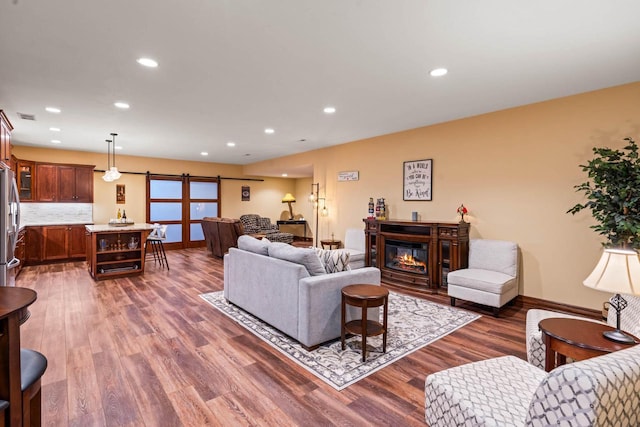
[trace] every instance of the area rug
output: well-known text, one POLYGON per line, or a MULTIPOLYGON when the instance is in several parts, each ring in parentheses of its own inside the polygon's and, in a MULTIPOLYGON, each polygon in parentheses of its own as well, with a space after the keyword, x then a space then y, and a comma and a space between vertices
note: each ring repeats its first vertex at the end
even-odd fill
POLYGON ((257 318, 225 300, 222 291, 199 295, 203 299, 304 368, 336 389, 341 390, 409 354, 435 341, 480 317, 479 315, 459 309, 390 291, 389 302, 387 352, 382 354, 382 336, 367 337, 367 359, 363 364, 361 357, 361 336, 352 336, 347 339, 347 348, 342 351, 340 339, 327 343, 312 351, 307 351, 296 341, 257 318))

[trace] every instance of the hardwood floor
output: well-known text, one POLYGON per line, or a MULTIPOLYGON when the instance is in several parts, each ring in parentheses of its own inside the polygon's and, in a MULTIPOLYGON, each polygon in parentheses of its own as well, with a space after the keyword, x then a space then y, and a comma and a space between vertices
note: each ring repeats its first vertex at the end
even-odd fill
MULTIPOLYGON (((163 270, 149 262, 144 276, 93 282, 83 262, 24 267, 16 285, 37 290, 38 299, 31 307, 31 318, 21 327, 22 347, 39 350, 48 358, 49 366, 42 380, 43 426, 89 426, 310 425, 424 425, 424 381, 427 374, 464 363, 507 354, 525 358, 525 307, 518 303, 506 308, 496 320, 487 309, 460 301, 459 307, 471 309, 483 315, 480 319, 377 372, 340 392, 336 391, 204 302, 198 294, 223 289, 223 263, 208 256, 204 248, 167 252, 171 271, 163 270)), ((447 296, 427 296, 432 301, 448 304, 447 296)))

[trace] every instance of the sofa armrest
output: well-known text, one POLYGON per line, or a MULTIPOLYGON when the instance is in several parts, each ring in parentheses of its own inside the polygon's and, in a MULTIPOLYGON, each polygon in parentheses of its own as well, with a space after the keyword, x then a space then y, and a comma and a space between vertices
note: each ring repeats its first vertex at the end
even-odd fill
MULTIPOLYGON (((365 268, 317 276, 305 277, 299 281, 298 340, 308 348, 336 338, 340 336, 341 308, 341 288, 353 284, 367 284, 380 285, 380 270, 374 267, 365 268)), ((377 318, 379 310, 375 308, 369 312, 372 317, 377 318)))

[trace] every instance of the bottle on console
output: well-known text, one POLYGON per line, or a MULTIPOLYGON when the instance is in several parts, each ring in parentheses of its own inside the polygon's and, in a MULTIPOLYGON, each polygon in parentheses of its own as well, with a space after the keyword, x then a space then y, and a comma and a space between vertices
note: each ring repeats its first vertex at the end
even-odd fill
POLYGON ((126 210, 123 209, 122 222, 126 223, 127 221, 126 210))

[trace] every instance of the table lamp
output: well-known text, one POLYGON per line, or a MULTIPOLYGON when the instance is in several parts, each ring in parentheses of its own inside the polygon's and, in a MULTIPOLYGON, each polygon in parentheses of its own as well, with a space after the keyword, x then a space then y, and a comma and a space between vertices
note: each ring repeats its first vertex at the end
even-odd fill
POLYGON ((296 200, 294 196, 290 193, 286 193, 286 194, 282 199, 282 203, 288 203, 290 217, 289 220, 293 220, 294 218, 293 212, 291 204, 296 202, 296 200))
POLYGON ((628 302, 620 295, 620 293, 640 295, 640 261, 638 257, 638 253, 632 250, 616 249, 605 249, 601 258, 591 274, 584 280, 583 284, 588 287, 603 291, 615 293, 615 295, 610 301, 610 306, 616 310, 616 329, 613 331, 606 331, 602 333, 607 339, 622 343, 635 343, 634 339, 620 330, 620 321, 621 311, 628 306, 628 302))

